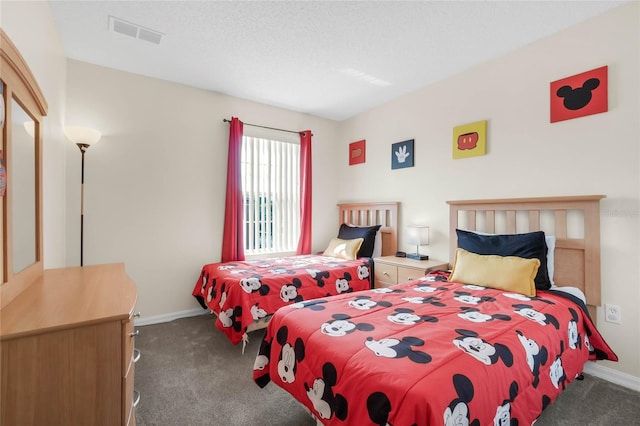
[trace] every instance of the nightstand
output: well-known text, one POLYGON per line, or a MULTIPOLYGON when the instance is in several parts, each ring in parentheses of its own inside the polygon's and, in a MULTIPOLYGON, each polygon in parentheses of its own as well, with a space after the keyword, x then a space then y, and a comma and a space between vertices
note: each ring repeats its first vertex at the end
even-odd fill
POLYGON ((374 258, 374 277, 375 279, 374 288, 388 287, 397 284, 417 279, 425 275, 432 270, 445 269, 449 269, 448 262, 444 262, 439 260, 425 260, 421 261, 393 256, 385 256, 374 258))

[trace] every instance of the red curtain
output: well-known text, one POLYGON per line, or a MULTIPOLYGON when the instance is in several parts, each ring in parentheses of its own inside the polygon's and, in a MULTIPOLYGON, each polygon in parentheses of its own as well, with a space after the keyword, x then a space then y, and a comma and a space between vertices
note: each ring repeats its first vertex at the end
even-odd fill
POLYGON ((221 259, 222 262, 234 261, 241 261, 245 259, 244 255, 243 236, 243 207, 241 173, 241 154, 243 131, 243 124, 237 117, 232 117, 230 127, 228 151, 227 180, 225 212, 222 250, 221 259))
POLYGON ((312 238, 312 172, 311 149, 311 140, 312 134, 310 130, 306 130, 300 133, 300 143, 301 147, 300 152, 300 214, 301 218, 300 235, 296 254, 310 254, 312 246, 311 242, 312 238))

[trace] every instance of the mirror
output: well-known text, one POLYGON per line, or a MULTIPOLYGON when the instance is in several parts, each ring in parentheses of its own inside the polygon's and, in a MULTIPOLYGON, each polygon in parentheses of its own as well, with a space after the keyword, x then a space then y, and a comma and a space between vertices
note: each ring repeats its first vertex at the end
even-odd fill
POLYGON ((2 281, 0 285, 0 309, 4 308, 33 283, 43 274, 43 262, 42 173, 42 120, 47 115, 48 107, 46 100, 34 76, 18 50, 1 27, 0 30, 0 81, 5 121, 0 133, 0 148, 4 158, 7 177, 6 193, 0 199, 2 206, 0 214, 0 231, 3 241, 0 251, 2 259, 0 266, 2 281), (32 125, 25 128, 25 122, 32 125))
POLYGON ((35 262, 37 257, 36 246, 36 159, 35 122, 14 98, 12 100, 12 121, 10 142, 11 146, 11 166, 7 171, 11 188, 12 204, 13 262, 12 268, 14 273, 18 273, 35 262))

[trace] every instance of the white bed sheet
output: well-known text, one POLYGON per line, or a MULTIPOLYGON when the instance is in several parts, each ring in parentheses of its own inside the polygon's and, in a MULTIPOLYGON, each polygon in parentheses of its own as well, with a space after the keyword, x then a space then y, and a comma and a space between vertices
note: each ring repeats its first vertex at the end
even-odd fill
POLYGON ((582 302, 586 304, 586 298, 584 293, 579 288, 570 286, 556 286, 554 283, 549 290, 560 291, 565 292, 574 296, 582 300, 582 302))

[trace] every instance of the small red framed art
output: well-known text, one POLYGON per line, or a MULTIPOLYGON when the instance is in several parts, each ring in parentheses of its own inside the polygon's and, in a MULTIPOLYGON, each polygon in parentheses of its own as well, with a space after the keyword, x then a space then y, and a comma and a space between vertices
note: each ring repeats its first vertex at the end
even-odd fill
POLYGON ((552 123, 605 112, 608 111, 608 66, 605 66, 588 71, 550 83, 550 122, 552 123))
POLYGON ((354 142, 349 144, 349 165, 352 165, 365 163, 366 159, 366 140, 362 140, 354 142))

